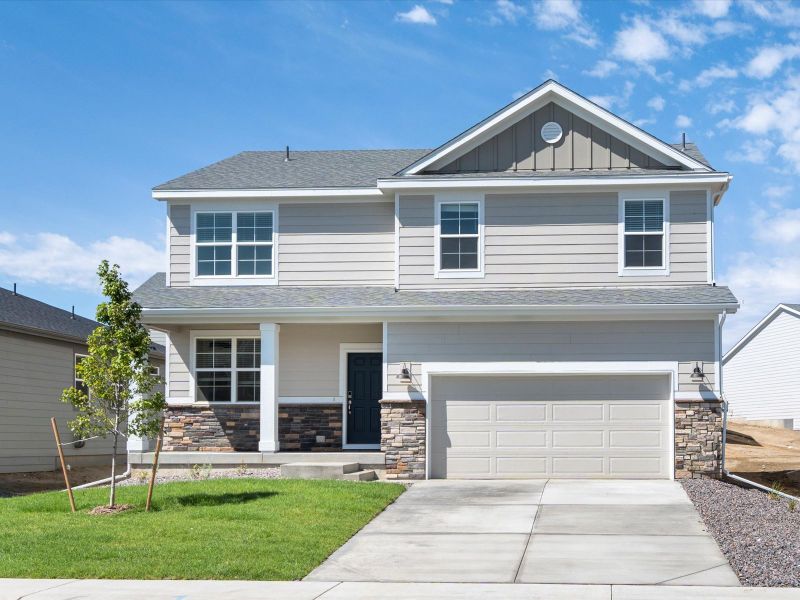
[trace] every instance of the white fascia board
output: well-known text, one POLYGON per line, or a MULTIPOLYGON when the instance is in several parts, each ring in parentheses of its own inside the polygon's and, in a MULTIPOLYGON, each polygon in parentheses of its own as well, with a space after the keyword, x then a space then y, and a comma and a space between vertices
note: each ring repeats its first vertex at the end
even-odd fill
POLYGON ((675 175, 579 176, 553 177, 469 177, 449 178, 433 176, 426 176, 422 178, 387 178, 378 180, 378 188, 387 192, 412 190, 480 189, 484 190, 560 188, 581 188, 645 186, 667 186, 671 188, 688 187, 703 185, 724 185, 730 181, 729 173, 691 173, 681 172, 675 175))
POLYGON ((324 198, 349 197, 379 198, 384 196, 383 192, 375 186, 368 188, 286 188, 264 189, 244 189, 230 190, 226 189, 204 190, 156 190, 152 191, 152 197, 156 200, 218 198, 324 198))
POLYGON ((454 321, 463 320, 494 320, 498 321, 561 318, 580 320, 611 318, 617 320, 651 318, 660 319, 671 318, 706 319, 724 311, 735 312, 739 304, 697 304, 675 305, 663 304, 659 305, 612 305, 576 306, 550 305, 436 306, 378 307, 240 308, 144 309, 142 321, 148 324, 179 324, 197 322, 198 318, 207 323, 218 323, 267 320, 285 322, 345 321, 357 322, 425 320, 429 319, 454 321))
POLYGON ((784 304, 779 304, 743 336, 723 357, 722 361, 723 365, 726 363, 754 337, 778 315, 782 312, 786 312, 800 318, 800 312, 784 304))
POLYGON ((628 138, 625 141, 639 150, 655 156, 664 162, 683 165, 691 169, 710 171, 709 167, 667 144, 592 102, 554 81, 548 81, 498 112, 480 125, 472 128, 400 172, 404 175, 413 175, 439 163, 445 164, 453 154, 465 152, 518 119, 532 112, 537 106, 555 99, 563 100, 567 108, 585 120, 596 125, 601 125, 616 137, 628 138))

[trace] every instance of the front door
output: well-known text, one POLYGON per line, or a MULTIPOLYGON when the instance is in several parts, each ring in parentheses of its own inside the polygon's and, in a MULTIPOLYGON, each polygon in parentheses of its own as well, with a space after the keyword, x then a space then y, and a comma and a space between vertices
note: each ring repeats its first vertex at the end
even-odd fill
POLYGON ((347 445, 353 444, 376 445, 380 444, 380 407, 379 402, 382 396, 382 353, 348 353, 347 393, 347 445))

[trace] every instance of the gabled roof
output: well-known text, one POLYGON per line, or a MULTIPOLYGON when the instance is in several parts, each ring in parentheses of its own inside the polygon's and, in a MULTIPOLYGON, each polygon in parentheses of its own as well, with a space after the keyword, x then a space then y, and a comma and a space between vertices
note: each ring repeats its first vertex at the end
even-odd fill
MULTIPOLYGON (((77 343, 85 344, 89 335, 102 324, 95 321, 31 298, 0 287, 0 330, 4 329, 23 332, 44 337, 77 343)), ((162 345, 152 344, 150 349, 155 353, 163 355, 166 350, 162 345)))
POLYGON ((710 167, 699 160, 648 133, 555 81, 552 78, 437 148, 401 171, 398 175, 412 175, 440 167, 482 143, 552 100, 590 123, 600 126, 611 134, 645 154, 652 155, 667 166, 677 166, 688 170, 711 171, 710 167))
POLYGON ((403 290, 397 291, 391 286, 218 286, 166 287, 165 273, 157 273, 135 290, 134 297, 145 309, 145 313, 165 309, 212 311, 230 311, 245 310, 271 312, 291 312, 299 309, 306 312, 311 309, 330 310, 339 316, 349 309, 364 313, 369 310, 398 311, 405 309, 415 309, 441 315, 456 309, 466 309, 478 312, 489 309, 505 311, 516 308, 535 310, 552 308, 584 310, 598 308, 623 307, 627 309, 655 307, 712 308, 723 307, 735 312, 738 302, 727 287, 707 285, 591 288, 543 288, 500 290, 441 290, 431 291, 403 290))
POLYGON ((729 360, 742 349, 756 336, 780 314, 785 313, 800 318, 800 304, 780 303, 760 321, 727 352, 723 358, 723 364, 729 360))
POLYGON ((290 151, 290 161, 285 161, 285 151, 247 151, 182 176, 155 187, 153 191, 242 189, 341 188, 375 187, 377 179, 391 176, 431 151, 426 149, 401 149, 391 150, 290 151))

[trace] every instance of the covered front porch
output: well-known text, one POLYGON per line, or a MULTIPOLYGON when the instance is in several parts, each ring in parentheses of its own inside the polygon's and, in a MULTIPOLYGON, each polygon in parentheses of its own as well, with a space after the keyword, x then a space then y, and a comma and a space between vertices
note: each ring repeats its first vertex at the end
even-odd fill
MULTIPOLYGON (((274 465, 331 454, 339 461, 350 460, 343 454, 358 453, 358 461, 382 464, 380 406, 386 380, 383 323, 262 323, 157 325, 166 335, 169 350, 166 371, 168 409, 165 413, 165 431, 162 464, 221 464, 274 465)), ((144 440, 132 440, 128 447, 132 464, 146 463, 151 444, 144 440)))

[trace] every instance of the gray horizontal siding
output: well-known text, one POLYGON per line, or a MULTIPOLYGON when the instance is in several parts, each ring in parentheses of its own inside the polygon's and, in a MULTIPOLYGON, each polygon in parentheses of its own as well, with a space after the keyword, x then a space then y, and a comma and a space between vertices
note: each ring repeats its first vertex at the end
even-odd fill
POLYGON ((375 203, 281 204, 279 210, 279 285, 390 285, 394 279, 394 204, 386 202, 375 203))
POLYGON ((478 369, 480 364, 493 362, 654 361, 673 361, 679 363, 678 389, 684 392, 713 387, 715 351, 713 320, 703 321, 637 321, 557 322, 461 323, 389 323, 387 343, 388 381, 391 391, 399 391, 407 387, 397 383, 397 375, 403 365, 411 365, 412 374, 418 376, 421 372, 419 364, 429 362, 475 362, 478 369), (707 376, 706 381, 695 381, 689 377, 696 360, 701 363, 707 376))
POLYGON ((190 205, 169 205, 168 213, 169 237, 169 251, 170 285, 177 287, 188 286, 190 281, 190 218, 190 205))
POLYGON ((648 284, 682 285, 707 282, 706 196, 704 191, 671 193, 670 277, 619 277, 618 272, 618 202, 616 193, 526 194, 486 195, 485 204, 485 277, 481 279, 435 279, 434 274, 434 196, 400 196, 400 284, 401 288, 543 286, 643 285, 648 284))

